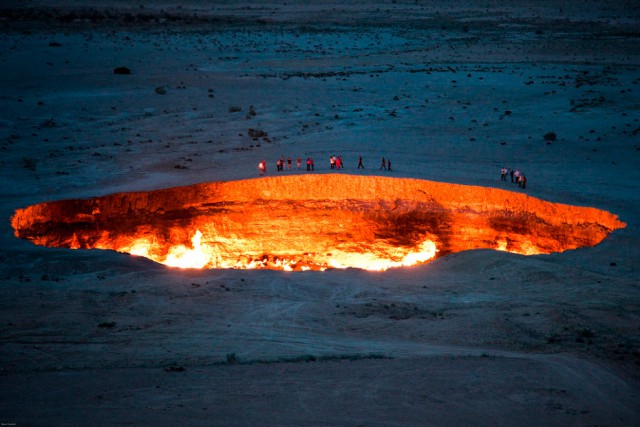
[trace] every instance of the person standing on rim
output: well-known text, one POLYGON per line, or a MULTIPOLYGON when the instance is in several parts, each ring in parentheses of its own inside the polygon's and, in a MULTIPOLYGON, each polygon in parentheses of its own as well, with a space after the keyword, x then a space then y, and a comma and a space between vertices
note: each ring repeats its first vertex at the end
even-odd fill
POLYGON ((360 168, 364 169, 362 158, 362 157, 360 154, 359 159, 358 165, 357 169, 361 169, 360 168))
POLYGON ((380 170, 384 169, 385 171, 386 169, 386 162, 384 157, 382 157, 382 160, 380 170))
POLYGON ((392 171, 391 167, 391 163, 390 159, 387 159, 387 171, 392 171))

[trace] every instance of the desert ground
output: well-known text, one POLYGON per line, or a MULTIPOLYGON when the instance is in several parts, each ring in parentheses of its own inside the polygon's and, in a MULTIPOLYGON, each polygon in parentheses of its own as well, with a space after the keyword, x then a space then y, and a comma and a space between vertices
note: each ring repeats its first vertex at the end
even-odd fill
POLYGON ((4 1, 0 7, 0 369, 0 422, 4 425, 546 425, 640 425, 640 5, 633 1, 467 1, 240 2, 94 1, 4 1), (554 202, 599 208, 619 216, 627 224, 596 246, 547 255, 528 256, 492 250, 461 251, 422 265, 379 272, 353 269, 295 272, 259 270, 169 268, 146 259, 113 251, 46 248, 15 237, 10 220, 17 209, 42 202, 258 177, 257 162, 266 158, 270 177, 280 155, 316 159, 316 174, 330 173, 328 157, 342 154, 347 167, 336 173, 421 179, 506 189, 554 202), (520 168, 528 176, 527 189, 500 180, 500 167, 520 168), (393 172, 378 170, 381 156, 393 160, 393 172), (354 168, 361 154, 367 169, 354 168), (124 66, 131 74, 113 73, 124 66))

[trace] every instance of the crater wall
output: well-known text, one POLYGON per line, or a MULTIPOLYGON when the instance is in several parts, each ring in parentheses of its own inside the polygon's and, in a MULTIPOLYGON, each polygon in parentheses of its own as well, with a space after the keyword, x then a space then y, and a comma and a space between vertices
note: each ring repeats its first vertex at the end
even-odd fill
POLYGON ((44 246, 111 249, 145 256, 170 265, 217 268, 237 267, 296 268, 356 267, 380 269, 407 264, 403 260, 417 258, 417 263, 439 256, 468 249, 489 248, 525 254, 549 253, 596 245, 614 230, 626 226, 615 215, 599 209, 552 203, 519 193, 498 189, 411 179, 333 174, 270 177, 237 181, 207 183, 143 192, 121 193, 95 198, 47 202, 17 210, 11 220, 16 236, 44 246), (196 264, 181 265, 179 261, 198 257, 196 264))

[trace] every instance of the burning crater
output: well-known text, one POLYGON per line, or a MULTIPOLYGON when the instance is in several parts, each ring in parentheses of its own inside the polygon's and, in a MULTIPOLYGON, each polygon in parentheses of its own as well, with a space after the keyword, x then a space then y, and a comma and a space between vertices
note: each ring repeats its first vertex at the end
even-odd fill
POLYGON ((208 183, 144 192, 121 193, 97 198, 47 202, 17 210, 12 218, 15 235, 42 246, 91 249, 109 249, 146 257, 169 266, 189 268, 261 268, 299 270, 352 267, 375 270, 423 263, 435 257, 470 249, 487 248, 529 255, 556 252, 599 244, 611 231, 627 226, 611 213, 593 208, 551 203, 522 194, 497 189, 409 179, 340 175, 295 175, 237 181, 208 183))

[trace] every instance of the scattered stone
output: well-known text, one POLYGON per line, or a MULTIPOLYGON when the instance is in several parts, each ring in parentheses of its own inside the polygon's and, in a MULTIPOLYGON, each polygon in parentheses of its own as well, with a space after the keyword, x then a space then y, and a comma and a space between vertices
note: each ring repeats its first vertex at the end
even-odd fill
POLYGON ((168 366, 170 367, 165 367, 164 370, 166 372, 184 372, 185 370, 185 368, 181 366, 168 366))
POLYGON ((118 68, 114 68, 113 72, 114 74, 123 75, 127 75, 131 74, 131 70, 129 68, 125 67, 116 67, 118 68))
POLYGON ((98 327, 103 328, 105 328, 110 329, 115 327, 116 326, 116 322, 112 321, 110 322, 103 322, 98 325, 98 327))
POLYGON ((262 130, 249 128, 248 131, 248 133, 249 137, 254 138, 262 138, 267 136, 268 134, 264 131, 262 130))
POLYGON ((40 125, 41 128, 52 128, 57 126, 57 124, 54 119, 50 119, 43 121, 40 125))
POLYGON ((159 86, 154 89, 155 93, 161 95, 166 95, 167 91, 165 87, 163 86, 159 86))
POLYGON ((546 340, 548 344, 552 344, 557 343, 561 341, 561 338, 556 334, 554 334, 546 338, 548 339, 546 340))
POLYGON ((37 166, 37 160, 32 158, 23 157, 22 160, 22 167, 26 169, 28 169, 32 171, 35 171, 37 166))

